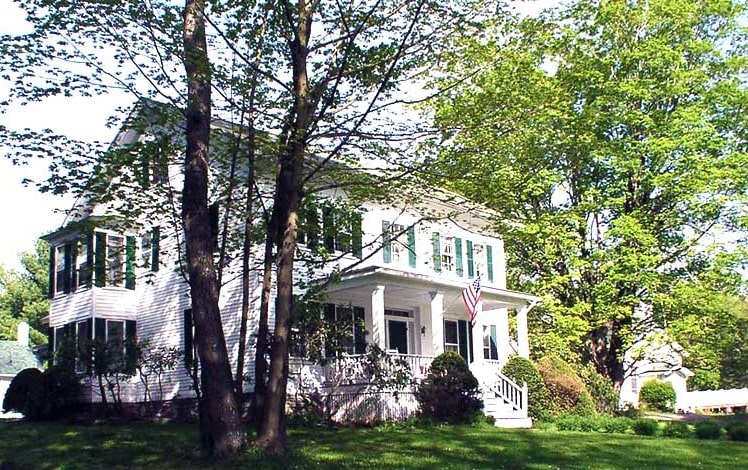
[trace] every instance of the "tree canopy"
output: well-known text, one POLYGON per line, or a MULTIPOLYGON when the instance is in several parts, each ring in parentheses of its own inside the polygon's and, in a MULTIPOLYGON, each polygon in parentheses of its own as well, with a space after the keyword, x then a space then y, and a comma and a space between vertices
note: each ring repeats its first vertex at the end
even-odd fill
MULTIPOLYGON (((720 243, 730 232, 743 230, 748 167, 745 152, 746 65, 746 34, 740 22, 745 4, 731 1, 662 1, 632 2, 579 0, 531 19, 501 18, 454 44, 455 52, 435 84, 441 87, 455 85, 433 108, 435 121, 442 131, 438 163, 439 177, 455 189, 496 209, 510 259, 509 266, 517 287, 545 296, 544 306, 536 310, 534 334, 535 355, 550 352, 588 361, 619 385, 623 379, 622 357, 635 334, 653 323, 663 325, 674 312, 663 300, 704 272, 713 256, 730 251, 731 243, 720 243), (646 326, 634 318, 633 309, 643 303, 659 307, 646 326)), ((743 291, 733 285, 723 293, 735 296, 743 291)))

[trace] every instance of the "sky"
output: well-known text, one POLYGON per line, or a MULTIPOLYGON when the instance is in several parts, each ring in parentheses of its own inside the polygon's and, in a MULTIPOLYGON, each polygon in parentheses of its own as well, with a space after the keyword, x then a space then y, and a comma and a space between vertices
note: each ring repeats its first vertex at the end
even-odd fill
MULTIPOLYGON (((45 179, 48 175, 47 163, 37 161, 25 166, 14 166, 6 155, 10 149, 0 146, 0 209, 0 219, 4 228, 0 233, 0 264, 9 269, 20 269, 19 254, 33 249, 36 238, 59 228, 64 222, 64 214, 58 211, 72 207, 74 201, 69 198, 40 193, 33 185, 26 186, 22 182, 24 178, 45 179)), ((33 130, 51 129, 54 133, 80 140, 109 142, 114 138, 115 130, 106 128, 105 121, 120 106, 128 106, 131 100, 121 94, 115 97, 73 98, 56 98, 25 106, 11 105, 0 116, 0 124, 15 130, 29 128, 33 130)), ((0 0, 0 35, 8 34, 15 35, 27 32, 31 27, 25 22, 23 12, 10 0, 0 0)), ((555 4, 559 0, 540 0, 523 3, 513 2, 515 7, 530 14, 536 13, 542 8, 555 4)), ((0 101, 7 99, 12 84, 0 78, 0 101)))

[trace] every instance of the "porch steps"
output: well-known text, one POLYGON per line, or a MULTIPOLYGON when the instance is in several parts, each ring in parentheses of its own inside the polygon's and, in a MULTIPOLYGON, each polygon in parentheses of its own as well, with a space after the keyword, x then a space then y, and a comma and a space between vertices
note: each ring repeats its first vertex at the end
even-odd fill
POLYGON ((487 394, 483 396, 484 409, 484 413, 495 418, 495 427, 510 428, 528 428, 532 427, 532 423, 531 418, 527 417, 526 413, 520 410, 516 410, 511 404, 507 403, 502 399, 498 397, 492 397, 487 394))

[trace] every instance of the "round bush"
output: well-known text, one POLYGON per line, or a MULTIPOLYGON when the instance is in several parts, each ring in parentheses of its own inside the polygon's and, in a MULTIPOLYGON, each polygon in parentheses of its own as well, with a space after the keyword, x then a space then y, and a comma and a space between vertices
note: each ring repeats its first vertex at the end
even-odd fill
POLYGON ((659 427, 659 423, 655 420, 642 418, 634 421, 632 427, 635 433, 635 434, 645 436, 655 436, 659 427))
POLYGON ((463 423, 473 421, 482 408, 482 402, 479 397, 479 385, 478 381, 468 368, 467 364, 461 356, 454 352, 446 352, 434 358, 428 374, 418 387, 415 394, 420 406, 420 414, 422 418, 430 419, 452 423, 463 423))
POLYGON ((700 439, 704 439, 715 440, 721 437, 723 431, 721 426, 717 422, 711 421, 701 421, 695 424, 695 431, 696 437, 700 439))
POLYGON ((609 433, 616 433, 621 434, 625 433, 632 428, 633 420, 629 418, 625 417, 617 417, 605 415, 600 417, 601 423, 602 432, 609 433))
POLYGON ((534 420, 541 421, 549 418, 550 401, 548 391, 541 375, 533 363, 528 359, 515 355, 510 358, 502 368, 502 373, 514 381, 519 384, 526 383, 528 390, 528 414, 534 420))
POLYGON ((672 412, 676 398, 676 394, 672 384, 656 379, 645 382, 642 386, 639 393, 639 400, 642 405, 649 409, 665 412, 672 412))
POLYGON ((29 401, 29 395, 35 390, 43 387, 44 378, 42 372, 35 368, 28 368, 19 372, 12 380, 6 392, 2 405, 4 411, 8 412, 13 411, 23 413, 27 413, 27 408, 29 401))
POLYGON ((662 434, 664 437, 683 438, 688 438, 692 436, 692 432, 688 424, 684 422, 676 421, 669 421, 663 429, 662 434))
POLYGON ((538 369, 544 381, 549 393, 550 413, 555 417, 565 413, 587 416, 595 414, 595 407, 592 398, 581 379, 577 375, 571 366, 558 357, 546 356, 538 364, 538 369))
POLYGON ((728 437, 730 440, 744 442, 748 442, 748 422, 743 422, 736 421, 728 424, 725 429, 728 437))

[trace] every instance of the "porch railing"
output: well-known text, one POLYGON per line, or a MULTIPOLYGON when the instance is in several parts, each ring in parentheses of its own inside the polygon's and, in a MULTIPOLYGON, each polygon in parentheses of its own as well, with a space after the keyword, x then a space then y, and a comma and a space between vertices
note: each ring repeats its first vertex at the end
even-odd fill
MULTIPOLYGON (((298 360, 295 362, 303 363, 309 367, 315 368, 321 372, 321 377, 323 385, 350 385, 368 383, 368 378, 361 359, 364 355, 346 355, 336 359, 326 366, 316 366, 305 361, 298 360)), ((434 356, 423 355, 392 353, 388 353, 389 356, 399 359, 404 360, 407 364, 413 378, 417 380, 423 379, 426 375, 433 360, 434 356)))
POLYGON ((407 362, 408 365, 413 377, 419 379, 425 377, 434 358, 434 356, 408 354, 392 353, 389 355, 402 359, 407 362))

